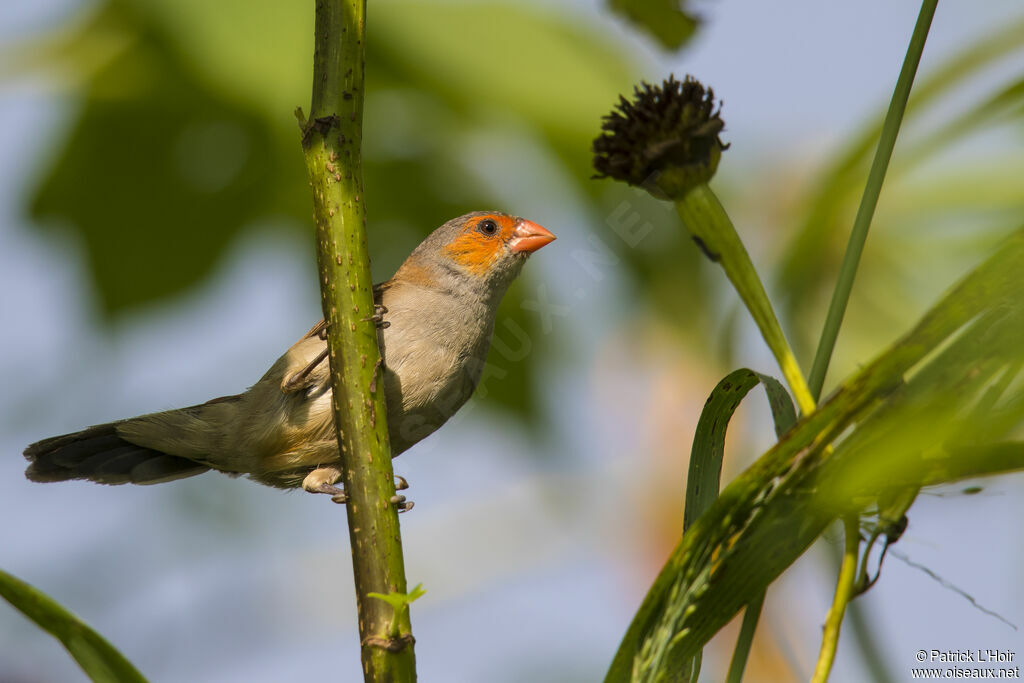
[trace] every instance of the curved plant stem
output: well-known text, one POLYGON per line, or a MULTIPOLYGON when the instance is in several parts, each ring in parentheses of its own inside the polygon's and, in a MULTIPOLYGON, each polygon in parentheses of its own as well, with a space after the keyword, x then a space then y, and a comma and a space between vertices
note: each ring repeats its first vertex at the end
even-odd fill
POLYGON ((880 138, 844 256, 813 363, 808 383, 815 400, 820 397, 825 377, 846 309, 860 259, 906 107, 911 88, 935 11, 939 0, 923 0, 917 21, 883 126, 880 138))
POLYGON ((750 313, 774 356, 801 412, 806 416, 814 411, 815 403, 790 346, 783 333, 770 302, 750 258, 731 221, 715 194, 706 183, 700 183, 674 202, 678 213, 695 240, 709 258, 720 264, 750 313))
MULTIPOLYGON (((371 592, 383 595, 407 593, 397 510, 389 501, 395 493, 383 391, 379 389, 380 356, 375 325, 369 318, 373 313, 372 286, 367 248, 361 154, 365 50, 365 0, 316 0, 313 88, 310 118, 306 122, 297 111, 302 129, 302 143, 313 199, 323 311, 328 324, 328 341, 335 421, 341 454, 357 602, 362 664, 365 681, 415 681, 415 661, 408 609, 397 609, 387 601, 368 596, 371 592)), ((320 608, 331 609, 330 602, 325 601, 320 608)))
POLYGON ((845 549, 838 577, 834 600, 827 616, 818 659, 811 683, 826 683, 832 668, 838 643, 841 625, 847 605, 853 596, 853 589, 857 568, 860 542, 859 531, 859 519, 855 513, 844 517, 845 549))

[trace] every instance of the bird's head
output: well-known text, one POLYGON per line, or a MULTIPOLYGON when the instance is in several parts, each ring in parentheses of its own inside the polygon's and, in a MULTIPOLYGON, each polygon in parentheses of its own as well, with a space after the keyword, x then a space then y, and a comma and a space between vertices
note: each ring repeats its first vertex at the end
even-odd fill
POLYGON ((488 297, 500 297, 519 273, 528 256, 556 239, 553 234, 539 225, 528 220, 495 211, 483 211, 467 214, 451 220, 435 230, 414 251, 396 274, 396 278, 403 278, 445 288, 467 289, 488 297))

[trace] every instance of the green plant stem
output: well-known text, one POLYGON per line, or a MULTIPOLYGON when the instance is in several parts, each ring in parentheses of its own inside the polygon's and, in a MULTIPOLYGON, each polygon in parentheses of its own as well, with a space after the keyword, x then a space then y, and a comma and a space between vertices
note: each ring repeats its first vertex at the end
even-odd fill
POLYGON ((815 401, 820 397, 824 381, 849 299, 856 273, 870 226, 894 147, 938 0, 924 0, 908 48, 886 116, 879 141, 841 266, 809 377, 809 386, 815 401))
POLYGON ((814 411, 815 402, 809 390, 790 346, 784 335, 759 277, 746 250, 726 212, 710 187, 705 183, 700 183, 674 202, 678 213, 689 231, 708 257, 720 264, 752 316, 767 344, 775 357, 801 411, 805 416, 814 411))
MULTIPOLYGON (((896 683, 886 666, 885 660, 881 653, 881 649, 876 641, 876 632, 865 611, 864 602, 853 600, 848 606, 845 621, 854 634, 854 639, 860 650, 858 657, 869 674, 869 679, 875 683, 896 683)), ((841 563, 841 556, 837 556, 836 559, 841 563)))
POLYGON ((847 605, 853 596, 854 580, 856 576, 860 543, 858 515, 851 514, 844 517, 845 550, 841 564, 833 603, 826 620, 819 657, 810 683, 826 683, 830 674, 836 652, 842 622, 847 605))
MULTIPOLYGON (((386 602, 368 597, 368 593, 405 593, 407 589, 397 510, 390 500, 395 493, 376 325, 368 319, 373 313, 372 284, 367 246, 361 156, 361 133, 364 93, 365 35, 365 0, 316 0, 313 87, 310 120, 302 121, 304 154, 312 191, 323 311, 328 324, 328 341, 335 420, 342 462, 357 603, 362 662, 365 681, 415 681, 415 658, 408 610, 396 610, 386 602), (388 631, 397 624, 398 638, 388 631)), ((331 602, 324 602, 320 609, 331 609, 331 602)))

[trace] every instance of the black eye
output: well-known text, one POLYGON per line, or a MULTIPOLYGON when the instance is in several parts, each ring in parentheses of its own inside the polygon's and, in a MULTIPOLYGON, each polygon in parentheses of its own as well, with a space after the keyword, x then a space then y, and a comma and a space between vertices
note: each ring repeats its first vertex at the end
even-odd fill
POLYGON ((477 225, 477 230, 483 234, 489 236, 495 235, 498 231, 498 225, 494 220, 488 219, 480 221, 477 225))

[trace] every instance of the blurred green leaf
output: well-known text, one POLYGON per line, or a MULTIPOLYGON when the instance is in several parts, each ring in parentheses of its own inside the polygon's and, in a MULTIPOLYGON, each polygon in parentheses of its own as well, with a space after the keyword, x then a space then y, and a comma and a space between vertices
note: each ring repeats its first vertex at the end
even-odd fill
POLYGON ((606 104, 633 77, 630 61, 610 38, 583 22, 522 5, 462 3, 383 2, 376 9, 375 55, 395 72, 406 74, 406 79, 443 96, 457 111, 485 118, 498 118, 513 115, 547 133, 585 142, 581 149, 588 155, 592 127, 605 112, 606 104))
POLYGON ((65 146, 31 201, 34 218, 72 228, 82 242, 104 312, 109 314, 175 294, 207 275, 244 225, 267 211, 279 181, 274 171, 289 164, 278 158, 269 140, 273 139, 263 120, 202 85, 184 69, 162 30, 124 3, 110 3, 103 10, 102 23, 115 23, 136 34, 130 46, 93 75, 86 89, 85 104, 65 146))
POLYGON ((60 641, 91 680, 97 683, 145 683, 145 679, 125 657, 100 635, 46 594, 0 569, 0 595, 35 623, 60 641))
POLYGON ((666 49, 677 50, 688 42, 700 24, 699 18, 692 13, 686 11, 686 0, 609 0, 610 9, 626 18, 632 23, 652 36, 666 49))
POLYGON ((908 334, 849 379, 821 408, 800 420, 782 439, 729 486, 684 536, 653 585, 624 638, 605 680, 673 680, 708 639, 787 568, 839 514, 856 511, 885 488, 929 484, 999 471, 997 467, 1023 467, 1020 451, 1002 442, 1024 423, 1024 393, 1017 391, 979 420, 976 404, 1004 368, 1017 368, 1024 359, 1024 301, 1020 296, 1020 273, 1024 267, 1024 229, 1019 230, 982 264, 945 295, 908 334))

